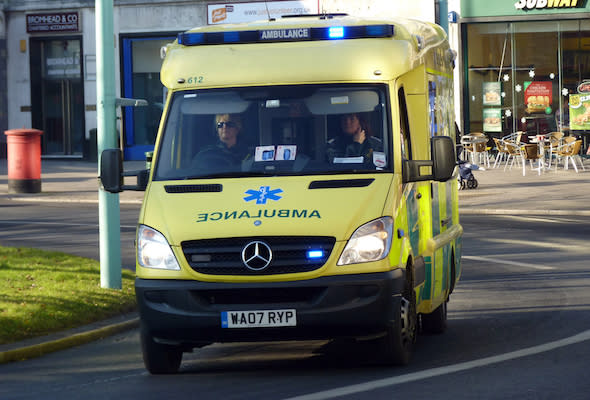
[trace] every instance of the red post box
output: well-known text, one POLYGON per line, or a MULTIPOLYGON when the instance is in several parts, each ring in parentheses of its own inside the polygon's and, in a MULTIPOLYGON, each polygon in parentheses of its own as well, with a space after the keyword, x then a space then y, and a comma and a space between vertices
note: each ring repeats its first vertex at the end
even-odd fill
POLYGON ((35 129, 12 129, 4 132, 7 137, 7 155, 8 189, 8 193, 37 193, 41 192, 41 144, 40 140, 42 131, 35 129))

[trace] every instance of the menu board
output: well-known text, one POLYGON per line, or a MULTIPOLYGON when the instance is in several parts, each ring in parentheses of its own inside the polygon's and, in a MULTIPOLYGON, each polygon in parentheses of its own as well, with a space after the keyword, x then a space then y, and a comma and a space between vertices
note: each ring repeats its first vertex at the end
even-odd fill
POLYGON ((501 116, 502 112, 501 108, 488 108, 483 110, 483 115, 484 119, 483 126, 483 130, 486 132, 502 132, 502 126, 501 122, 502 120, 501 116))
POLYGON ((590 94, 573 94, 569 96, 569 109, 570 129, 575 130, 590 130, 590 94))
POLYGON ((548 81, 536 81, 534 82, 525 82, 525 89, 524 93, 526 109, 525 111, 530 114, 535 113, 545 113, 549 114, 553 111, 551 110, 552 98, 552 82, 548 81))

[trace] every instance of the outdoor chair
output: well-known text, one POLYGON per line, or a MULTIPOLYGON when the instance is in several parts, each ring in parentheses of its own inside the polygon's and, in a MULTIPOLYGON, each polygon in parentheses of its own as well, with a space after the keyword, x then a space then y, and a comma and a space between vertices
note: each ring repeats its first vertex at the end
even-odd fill
POLYGON ((525 176, 526 165, 526 161, 529 160, 531 166, 531 170, 538 171, 539 176, 543 168, 543 154, 540 153, 538 144, 525 144, 520 148, 523 165, 523 176, 525 176), (538 163, 537 164, 537 168, 534 167, 534 162, 538 163))
POLYGON ((556 157, 556 150, 559 146, 564 136, 564 132, 559 132, 551 132, 546 135, 546 139, 549 145, 549 151, 546 150, 548 157, 548 167, 546 168, 551 168, 551 164, 554 157, 556 157))
POLYGON ((510 170, 514 163, 519 157, 522 162, 522 155, 520 149, 521 145, 519 143, 508 140, 504 141, 504 145, 508 155, 504 169, 504 172, 508 166, 510 161, 510 170))
POLYGON ((579 154, 581 149, 582 144, 582 140, 576 140, 572 141, 570 140, 565 143, 557 148, 557 157, 555 165, 556 171, 560 160, 564 160, 564 169, 568 170, 568 165, 570 160, 577 174, 578 170, 576 163, 576 159, 579 162, 583 170, 585 170, 582 160, 579 154))
POLYGON ((518 131, 513 133, 512 133, 501 138, 502 140, 516 142, 516 143, 520 143, 523 133, 523 131, 518 131))
POLYGON ((508 157, 508 151, 504 142, 502 139, 494 138, 493 139, 497 149, 496 157, 494 162, 493 167, 494 168, 501 165, 502 161, 506 161, 508 157))
POLYGON ((468 135, 472 137, 472 141, 471 146, 468 150, 471 154, 472 163, 477 164, 485 164, 489 169, 489 150, 492 148, 487 145, 488 137, 484 133, 478 132, 474 132, 468 135))

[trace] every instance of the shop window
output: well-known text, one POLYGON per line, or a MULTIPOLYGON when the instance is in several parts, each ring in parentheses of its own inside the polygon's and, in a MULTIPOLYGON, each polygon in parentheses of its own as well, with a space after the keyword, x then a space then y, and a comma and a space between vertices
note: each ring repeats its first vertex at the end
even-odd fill
POLYGON ((548 22, 514 23, 514 55, 515 60, 513 88, 514 98, 514 114, 516 118, 515 130, 524 131, 523 140, 524 142, 529 136, 548 133, 556 130, 555 113, 559 108, 560 87, 559 83, 558 36, 558 22, 546 21, 548 22))
POLYGON ((467 67, 465 101, 466 119, 464 123, 466 132, 484 132, 492 137, 500 137, 516 131, 526 132, 522 137, 526 141, 529 136, 546 133, 557 130, 563 131, 572 130, 574 134, 581 134, 590 130, 590 114, 588 118, 588 127, 570 123, 570 96, 577 96, 581 84, 588 80, 587 88, 590 92, 590 21, 583 20, 501 23, 480 23, 467 25, 467 67))

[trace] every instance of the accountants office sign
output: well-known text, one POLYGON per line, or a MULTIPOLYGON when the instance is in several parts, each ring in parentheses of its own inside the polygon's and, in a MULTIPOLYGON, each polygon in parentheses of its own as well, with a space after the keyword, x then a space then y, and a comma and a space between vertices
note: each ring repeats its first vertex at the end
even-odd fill
POLYGON ((80 20, 78 12, 74 11, 68 12, 54 12, 50 13, 28 14, 26 16, 26 23, 27 33, 51 33, 74 32, 79 32, 80 28, 80 20))

